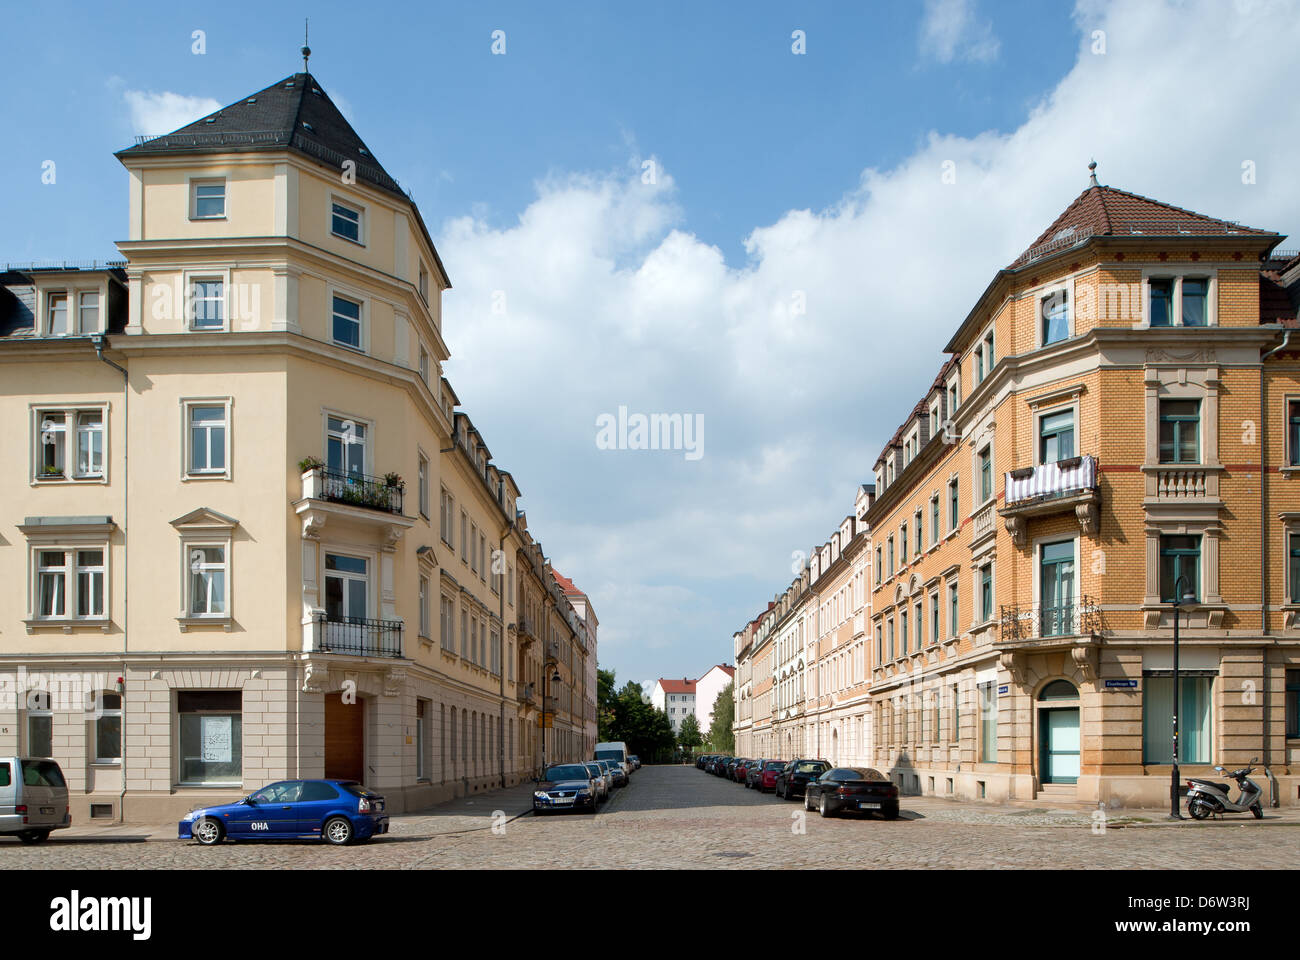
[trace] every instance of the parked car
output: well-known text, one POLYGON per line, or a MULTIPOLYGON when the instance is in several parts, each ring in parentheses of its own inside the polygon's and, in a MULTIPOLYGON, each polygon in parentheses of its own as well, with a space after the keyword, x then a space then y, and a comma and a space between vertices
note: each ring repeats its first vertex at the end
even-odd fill
POLYGON ((853 768, 844 767, 830 769, 814 780, 807 782, 804 795, 805 810, 817 810, 822 817, 829 817, 841 812, 877 813, 890 820, 897 819, 899 814, 899 789, 887 776, 872 768, 853 768))
POLYGON ((533 802, 533 813, 539 814, 561 809, 579 809, 594 813, 597 805, 596 793, 597 789, 590 770, 582 763, 552 765, 546 769, 543 779, 536 783, 533 802))
POLYGON ((731 778, 734 782, 741 783, 745 783, 747 769, 755 761, 749 758, 742 758, 733 765, 731 772, 731 778))
POLYGON ((816 759, 797 759, 789 763, 778 775, 775 790, 777 796, 791 801, 804 793, 807 783, 825 773, 831 766, 827 761, 816 759))
POLYGON ((719 775, 730 780, 733 768, 740 758, 732 757, 726 757, 720 765, 719 775))
POLYGON ((199 808, 190 812, 178 824, 178 839, 195 839, 201 845, 214 845, 224 840, 318 838, 339 846, 389 832, 389 821, 383 796, 367 789, 358 781, 322 779, 280 781, 269 785, 234 803, 199 808))
POLYGON ((703 770, 713 755, 701 755, 696 758, 695 765, 697 768, 703 770))
POLYGON ((630 755, 629 759, 632 764, 634 771, 640 769, 642 765, 639 757, 635 755, 630 755))
POLYGON ((71 826, 68 790, 60 766, 52 759, 25 757, 0 757, 0 834, 15 835, 25 844, 38 843, 47 840, 52 830, 71 826))
POLYGON ((623 768, 625 774, 631 774, 631 766, 628 760, 629 753, 625 742, 621 741, 614 742, 599 742, 595 744, 593 758, 597 760, 610 759, 620 764, 623 768))
POLYGON ((590 770, 597 788, 597 802, 603 802, 607 800, 613 788, 613 780, 606 768, 596 761, 585 761, 584 765, 590 770))
POLYGON ((604 767, 611 778, 611 782, 614 787, 623 787, 629 785, 629 778, 621 765, 615 761, 609 760, 595 761, 604 767))
POLYGON ((777 778, 786 765, 785 761, 779 760, 763 760, 752 772, 754 779, 754 787, 764 793, 770 789, 775 791, 777 778))

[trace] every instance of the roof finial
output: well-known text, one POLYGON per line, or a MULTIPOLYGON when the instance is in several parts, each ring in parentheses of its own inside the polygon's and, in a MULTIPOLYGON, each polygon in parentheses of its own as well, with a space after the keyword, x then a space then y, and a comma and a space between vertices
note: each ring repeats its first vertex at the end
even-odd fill
POLYGON ((1097 166, 1095 159, 1089 163, 1088 168, 1090 171, 1090 186, 1098 186, 1097 178, 1095 173, 1097 166))
POLYGON ((301 49, 301 53, 303 57, 304 67, 304 74, 308 73, 308 62, 311 52, 310 48, 307 44, 308 40, 308 21, 305 17, 304 24, 304 45, 301 49))

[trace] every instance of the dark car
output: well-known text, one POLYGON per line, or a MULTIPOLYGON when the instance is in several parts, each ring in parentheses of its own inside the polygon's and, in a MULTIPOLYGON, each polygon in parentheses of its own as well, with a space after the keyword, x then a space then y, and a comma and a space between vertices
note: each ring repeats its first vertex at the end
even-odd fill
POLYGON ((786 765, 776 778, 775 792, 777 796, 791 801, 804 793, 807 783, 817 778, 832 767, 828 762, 820 759, 797 759, 786 765))
POLYGON ((533 802, 533 810, 535 814, 547 813, 553 810, 569 810, 578 809, 596 813, 597 797, 597 787, 586 767, 582 763, 552 765, 546 769, 544 779, 536 783, 533 802))
POLYGON ((747 773, 748 780, 747 785, 762 792, 775 789, 777 776, 786 765, 785 761, 769 759, 764 759, 755 764, 747 773))
POLYGON ((642 764, 638 755, 630 755, 628 758, 633 767, 633 771, 641 769, 642 764))
POLYGON ((695 765, 698 769, 704 769, 711 755, 701 755, 696 758, 695 765))
POLYGON ((732 769, 739 758, 733 757, 727 757, 722 760, 718 766, 717 773, 724 778, 730 778, 732 769))
POLYGON ((881 814, 886 819, 897 819, 899 815, 899 789, 890 779, 874 768, 833 768, 805 785, 804 806, 806 810, 818 810, 822 817, 829 817, 841 812, 881 814))
POLYGON ((626 787, 629 783, 629 779, 621 764, 611 760, 594 761, 607 772, 611 778, 613 787, 626 787))
POLYGON ((282 781, 271 784, 234 803, 197 808, 181 820, 178 829, 178 839, 193 839, 204 845, 214 845, 224 840, 319 838, 339 846, 388 832, 389 822, 383 797, 355 781, 322 779, 282 781))

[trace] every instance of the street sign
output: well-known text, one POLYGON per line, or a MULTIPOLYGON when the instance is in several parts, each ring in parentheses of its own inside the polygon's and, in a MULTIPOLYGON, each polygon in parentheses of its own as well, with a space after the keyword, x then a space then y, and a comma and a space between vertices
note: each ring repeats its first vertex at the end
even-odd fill
POLYGON ((1138 686, 1138 681, 1135 679, 1109 679, 1105 681, 1105 688, 1110 689, 1136 689, 1138 686))
POLYGON ((548 712, 546 713, 540 713, 538 716, 538 724, 539 728, 553 728, 554 713, 548 712))

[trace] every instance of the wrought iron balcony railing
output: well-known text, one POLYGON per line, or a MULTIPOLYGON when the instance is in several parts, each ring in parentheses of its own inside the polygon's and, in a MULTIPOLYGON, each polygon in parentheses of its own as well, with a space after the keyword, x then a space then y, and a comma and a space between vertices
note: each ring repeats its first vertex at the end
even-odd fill
POLYGON ((328 614, 320 613, 315 617, 316 637, 316 648, 322 652, 343 654, 355 656, 402 657, 402 621, 389 621, 363 618, 345 617, 330 618, 328 614))
POLYGON ((1001 605, 1000 636, 1001 641, 1089 635, 1101 632, 1104 628, 1100 608, 1095 598, 1082 596, 1072 602, 1055 606, 1031 605, 1001 605))
POLYGON ((399 483, 390 483, 388 479, 335 471, 322 467, 317 467, 304 475, 304 498, 317 499, 401 515, 403 511, 404 487, 399 483))

